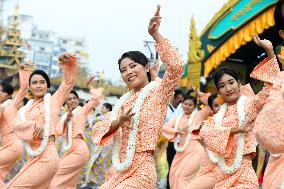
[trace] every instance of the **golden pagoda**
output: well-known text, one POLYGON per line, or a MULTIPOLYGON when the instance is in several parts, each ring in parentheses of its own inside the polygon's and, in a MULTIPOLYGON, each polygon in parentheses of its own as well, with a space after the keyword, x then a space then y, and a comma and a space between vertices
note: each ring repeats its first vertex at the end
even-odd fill
POLYGON ((204 57, 204 52, 201 48, 201 42, 199 37, 197 33, 194 17, 192 17, 191 20, 190 30, 189 41, 188 61, 188 65, 185 67, 188 69, 186 73, 182 79, 180 85, 184 88, 190 88, 191 86, 192 85, 198 88, 199 88, 200 82, 200 76, 201 62, 203 61, 204 57))
POLYGON ((20 37, 19 22, 19 4, 17 3, 12 19, 13 19, 11 24, 6 30, 0 37, 2 39, 0 42, 0 79, 4 79, 10 77, 12 77, 18 73, 18 69, 19 65, 23 59, 24 57, 24 53, 19 50, 20 49, 22 45, 22 41, 20 37))

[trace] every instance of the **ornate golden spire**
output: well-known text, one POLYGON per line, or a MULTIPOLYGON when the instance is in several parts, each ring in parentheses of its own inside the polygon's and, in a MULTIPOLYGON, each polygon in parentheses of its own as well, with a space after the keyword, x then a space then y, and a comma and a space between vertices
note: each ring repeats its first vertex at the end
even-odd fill
POLYGON ((204 59, 205 52, 201 49, 201 41, 198 35, 196 28, 194 17, 192 17, 191 20, 190 28, 189 41, 188 61, 188 72, 186 78, 184 78, 181 82, 182 87, 189 88, 192 83, 195 87, 199 87, 200 79, 201 63, 204 59))
POLYGON ((201 50, 201 42, 196 29, 196 26, 195 21, 193 16, 191 19, 190 31, 189 40, 189 48, 188 57, 188 61, 189 65, 191 63, 201 62, 204 58, 204 54, 205 55, 203 50, 201 50))

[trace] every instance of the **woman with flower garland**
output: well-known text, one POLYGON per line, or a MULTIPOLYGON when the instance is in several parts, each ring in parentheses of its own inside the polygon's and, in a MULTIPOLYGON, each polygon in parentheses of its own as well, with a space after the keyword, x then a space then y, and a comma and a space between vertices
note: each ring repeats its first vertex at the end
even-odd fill
POLYGON ((60 109, 71 90, 75 82, 77 71, 77 60, 75 56, 70 54, 65 54, 59 57, 60 66, 63 71, 63 81, 56 92, 52 96, 48 93, 48 89, 50 86, 50 82, 48 76, 44 71, 36 70, 32 73, 29 79, 29 83, 30 91, 33 97, 24 107, 20 109, 16 118, 13 128, 17 136, 23 141, 25 149, 29 157, 28 161, 21 170, 10 183, 9 189, 24 188, 31 188, 44 189, 48 187, 58 168, 59 164, 59 159, 54 142, 55 140, 55 129, 60 109))
POLYGON ((177 153, 174 157, 173 162, 170 168, 169 181, 171 189, 178 189, 182 188, 188 184, 194 177, 199 169, 200 165, 200 161, 204 153, 204 149, 198 140, 199 138, 191 134, 190 130, 191 130, 198 111, 196 108, 197 101, 194 97, 190 96, 186 96, 182 104, 183 111, 184 113, 178 117, 173 119, 169 122, 165 124, 162 130, 163 134, 166 138, 174 143, 174 147, 177 153))
MULTIPOLYGON (((103 88, 96 89, 89 86, 91 98, 83 107, 79 106, 79 97, 76 91, 71 91, 65 102, 69 111, 63 115, 57 126, 56 130, 57 134, 66 136, 62 146, 65 153, 60 159, 59 163, 59 167, 56 174, 52 180, 49 187, 51 189, 71 189, 76 188, 78 180, 81 170, 89 158, 89 152, 87 144, 84 140, 84 136, 85 124, 87 117, 94 107, 98 106, 102 98, 103 88)), ((89 79, 89 84, 94 77, 89 79)))
MULTIPOLYGON (((284 72, 281 71, 278 77, 273 81, 273 85, 266 103, 263 109, 260 113, 256 120, 256 138, 259 143, 270 152, 269 162, 265 170, 263 181, 263 188, 267 189, 284 188, 284 131, 283 127, 284 123, 283 115, 284 89, 284 72)), ((279 0, 276 6, 274 13, 275 26, 281 38, 284 39, 284 2, 283 0, 279 0)), ((282 64, 282 69, 284 66, 284 60, 283 53, 278 54, 278 58, 282 64)), ((259 80, 265 81, 270 78, 258 76, 258 74, 254 74, 259 80)), ((267 68, 263 67, 259 73, 265 73, 267 68)), ((283 43, 275 49, 283 49, 283 43)))
POLYGON ((16 136, 13 130, 12 123, 13 125, 14 116, 16 115, 20 105, 28 90, 28 79, 31 73, 32 64, 21 64, 19 69, 20 83, 20 88, 13 100, 10 100, 14 90, 12 86, 8 83, 4 82, 0 82, 0 133, 2 141, 2 145, 0 147, 0 188, 6 188, 4 181, 4 179, 23 152, 23 146, 20 140, 16 136))
POLYGON ((119 61, 119 67, 121 74, 123 80, 132 90, 122 96, 114 108, 111 114, 108 115, 105 120, 96 124, 93 131, 93 139, 96 144, 104 144, 114 135, 113 153, 112 160, 115 173, 113 177, 100 188, 103 189, 108 188, 117 189, 126 189, 130 188, 145 189, 155 189, 157 178, 153 156, 159 135, 160 129, 163 124, 166 114, 167 103, 172 95, 175 87, 176 87, 182 75, 183 69, 182 60, 180 55, 172 44, 160 34, 158 30, 161 22, 160 11, 160 6, 158 6, 155 15, 150 21, 148 29, 149 33, 157 43, 156 48, 160 55, 162 61, 167 65, 167 69, 163 78, 160 84, 155 81, 151 81, 149 64, 145 55, 137 51, 131 51, 123 54, 119 61))
MULTIPOLYGON (((260 93, 251 98, 240 94, 240 86, 241 86, 235 71, 229 68, 221 68, 215 72, 214 81, 219 95, 224 99, 224 103, 216 115, 214 115, 213 119, 203 123, 200 134, 206 145, 211 152, 208 153, 211 161, 217 164, 221 171, 217 183, 214 188, 241 188, 258 189, 258 183, 257 178, 252 166, 252 159, 255 155, 256 150, 254 134, 252 130, 256 117, 261 110, 269 93, 269 87, 265 87, 260 93)), ((273 50, 272 44, 266 40, 261 40, 256 36, 252 37, 257 44, 265 49, 268 56, 268 61, 259 64, 259 66, 255 68, 255 71, 264 64, 267 69, 265 74, 270 76, 270 78, 276 77, 279 69, 273 50)))

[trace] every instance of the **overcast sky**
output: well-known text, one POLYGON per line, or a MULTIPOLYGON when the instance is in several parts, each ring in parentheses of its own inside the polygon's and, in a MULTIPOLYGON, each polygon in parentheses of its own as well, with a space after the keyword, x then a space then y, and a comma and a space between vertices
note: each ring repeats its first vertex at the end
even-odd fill
MULTIPOLYGON (((90 66, 94 72, 104 69, 107 78, 119 78, 119 73, 117 64, 117 60, 123 52, 131 50, 139 50, 148 54, 143 42, 145 40, 152 40, 147 32, 147 28, 150 17, 154 14, 157 2, 162 5, 161 11, 162 21, 160 32, 171 40, 177 46, 185 61, 187 60, 188 42, 190 20, 193 15, 195 18, 198 32, 200 33, 213 16, 224 4, 228 0, 19 0, 20 8, 20 14, 26 14, 34 16, 35 23, 37 24, 39 29, 51 30, 63 35, 78 37, 84 37, 87 42, 87 49, 90 55, 90 66)), ((5 0, 4 7, 4 19, 13 13, 17 0, 5 0)))

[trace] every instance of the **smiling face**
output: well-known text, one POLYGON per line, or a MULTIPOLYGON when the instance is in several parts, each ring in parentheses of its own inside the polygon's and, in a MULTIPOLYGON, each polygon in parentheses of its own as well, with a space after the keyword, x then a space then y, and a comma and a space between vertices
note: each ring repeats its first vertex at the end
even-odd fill
POLYGON ((47 93, 48 87, 47 82, 43 76, 39 74, 36 74, 32 76, 30 80, 30 89, 33 96, 35 100, 37 100, 43 98, 46 93, 47 93))
POLYGON ((79 100, 77 96, 72 93, 70 93, 67 98, 65 104, 66 102, 66 104, 68 108, 68 110, 72 110, 79 106, 79 100))
POLYGON ((121 76, 124 81, 127 85, 127 86, 135 91, 138 91, 149 83, 147 76, 147 71, 149 71, 149 65, 145 66, 142 65, 134 61, 129 58, 123 58, 120 64, 120 68, 121 76))
POLYGON ((233 77, 227 74, 224 74, 219 81, 218 84, 217 89, 218 87, 218 92, 224 99, 226 103, 231 104, 236 103, 240 95, 240 85, 239 81, 238 81, 233 77))

